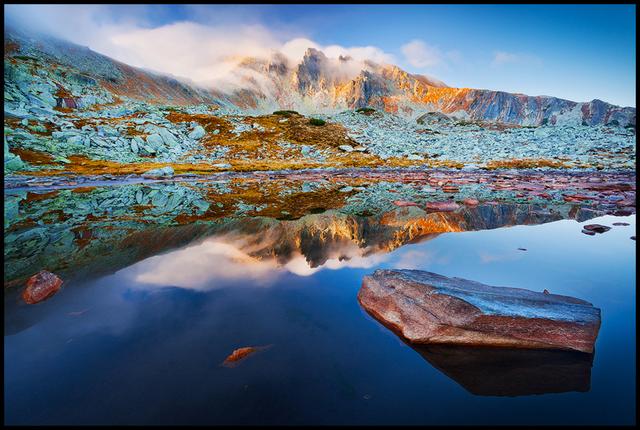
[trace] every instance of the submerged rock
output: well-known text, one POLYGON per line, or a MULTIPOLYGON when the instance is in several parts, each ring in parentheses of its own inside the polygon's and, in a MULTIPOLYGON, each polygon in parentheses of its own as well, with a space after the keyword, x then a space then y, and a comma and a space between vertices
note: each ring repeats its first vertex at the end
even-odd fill
POLYGON ((54 295, 60 288, 63 282, 59 277, 52 273, 45 270, 43 270, 29 278, 27 282, 26 287, 22 294, 23 300, 28 304, 33 304, 38 303, 47 299, 54 295))
POLYGON ((265 345, 267 346, 248 347, 244 347, 236 349, 227 357, 221 365, 225 367, 236 367, 240 361, 257 352, 265 350, 271 347, 271 345, 265 345))
POLYGON ((610 227, 598 224, 591 224, 583 226, 583 229, 592 232, 599 233, 603 233, 610 230, 612 228, 610 227))
POLYGON ((491 286, 459 278, 450 278, 426 271, 408 270, 377 270, 373 275, 365 276, 358 297, 359 302, 368 313, 413 344, 442 344, 539 349, 554 349, 573 350, 591 353, 600 327, 600 309, 585 301, 571 297, 532 291, 526 289, 491 286))

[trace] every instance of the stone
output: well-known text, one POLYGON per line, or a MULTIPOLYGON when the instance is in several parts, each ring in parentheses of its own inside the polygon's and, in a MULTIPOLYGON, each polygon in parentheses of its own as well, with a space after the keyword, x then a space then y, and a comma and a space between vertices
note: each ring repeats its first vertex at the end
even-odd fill
POLYGON ((584 229, 581 230, 582 233, 587 235, 594 236, 596 233, 593 231, 588 230, 584 229))
POLYGON ((166 167, 155 169, 150 170, 142 174, 143 178, 160 178, 169 177, 169 178, 173 177, 174 173, 174 169, 170 166, 166 166, 166 167))
POLYGON ((628 226, 631 224, 624 222, 615 222, 611 225, 616 226, 628 226))
POLYGON ((156 134, 151 134, 146 137, 146 141, 150 147, 151 146, 153 148, 157 148, 163 145, 163 140, 162 138, 159 134, 155 133, 156 134))
POLYGON ((397 200, 398 201, 393 201, 393 204, 400 207, 417 206, 418 206, 418 204, 414 202, 397 200))
POLYGON ((198 125, 189 133, 188 137, 194 140, 198 140, 205 136, 206 133, 204 128, 202 126, 198 125))
POLYGON ((340 145, 339 148, 340 149, 343 151, 348 152, 353 152, 354 150, 354 148, 352 146, 348 145, 340 145))
POLYGON ((457 203, 453 202, 428 202, 424 208, 429 211, 446 212, 457 211, 460 207, 457 203))
POLYGON ((464 204, 468 206, 477 206, 479 203, 480 202, 476 199, 472 198, 465 198, 463 201, 464 204))
POLYGON ((63 282, 59 277, 52 273, 45 270, 43 270, 28 279, 26 287, 21 295, 26 304, 36 304, 49 298, 58 292, 63 282))
POLYGON ((225 367, 236 367, 240 361, 257 352, 263 351, 271 347, 271 345, 265 345, 267 346, 249 347, 244 347, 236 349, 227 357, 221 365, 225 367))
POLYGON ((441 344, 513 348, 573 350, 592 354, 601 323, 600 310, 588 302, 576 298, 554 294, 546 294, 525 289, 491 286, 460 278, 450 278, 430 272, 414 270, 377 270, 371 275, 364 277, 358 296, 359 303, 369 314, 412 344, 441 344))
POLYGON ((598 224, 591 224, 583 226, 583 229, 589 231, 597 233, 603 233, 610 230, 612 228, 610 227, 598 224))

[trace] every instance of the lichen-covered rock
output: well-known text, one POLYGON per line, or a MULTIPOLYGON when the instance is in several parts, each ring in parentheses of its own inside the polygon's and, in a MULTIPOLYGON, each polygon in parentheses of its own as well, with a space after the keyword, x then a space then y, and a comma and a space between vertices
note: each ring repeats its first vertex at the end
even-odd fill
POLYGON ((28 304, 34 304, 46 300, 58 292, 63 282, 59 277, 52 273, 45 270, 43 270, 29 278, 25 289, 22 294, 23 300, 28 304))
POLYGON ((562 349, 592 353, 600 326, 600 309, 585 301, 570 297, 516 288, 497 287, 459 278, 450 278, 426 271, 408 270, 377 270, 372 276, 365 276, 357 298, 365 310, 386 326, 399 333, 412 344, 442 344, 542 349, 562 349))

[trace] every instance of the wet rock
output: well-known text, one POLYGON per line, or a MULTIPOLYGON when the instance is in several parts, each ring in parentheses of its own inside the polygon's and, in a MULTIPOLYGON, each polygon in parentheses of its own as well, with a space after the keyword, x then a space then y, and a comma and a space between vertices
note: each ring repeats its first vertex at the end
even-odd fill
POLYGON ((624 222, 615 222, 611 225, 616 226, 628 226, 631 224, 624 222))
POLYGON ((447 212, 456 211, 461 207, 457 203, 453 202, 428 202, 424 208, 429 211, 447 212))
POLYGON ((173 177, 174 173, 174 169, 170 166, 166 166, 166 167, 155 169, 150 170, 142 174, 143 178, 169 178, 173 177))
POLYGON ((265 345, 267 346, 249 347, 244 347, 236 349, 227 357, 221 365, 225 367, 236 367, 240 361, 257 352, 263 351, 271 347, 271 345, 265 345))
POLYGON ((45 270, 43 270, 29 278, 27 282, 26 287, 22 294, 23 300, 28 304, 34 304, 46 300, 58 292, 63 282, 59 277, 52 273, 45 270))
POLYGON ((596 233, 593 231, 588 230, 584 229, 581 230, 582 233, 587 235, 594 236, 596 233))
POLYGON ((597 233, 603 233, 608 231, 612 228, 610 227, 598 224, 591 224, 583 226, 583 229, 589 231, 597 233))
POLYGON ((400 207, 417 206, 418 206, 418 204, 414 202, 397 200, 398 201, 393 201, 393 204, 400 207))
POLYGON ((497 287, 459 278, 450 278, 429 272, 413 270, 378 270, 372 275, 364 277, 358 296, 359 302, 370 315, 414 344, 442 344, 540 349, 563 349, 591 353, 600 327, 600 309, 585 301, 571 297, 538 292, 517 288, 497 287))
POLYGON ((476 199, 471 198, 467 198, 463 200, 463 203, 468 206, 477 206, 479 203, 480 202, 476 199))

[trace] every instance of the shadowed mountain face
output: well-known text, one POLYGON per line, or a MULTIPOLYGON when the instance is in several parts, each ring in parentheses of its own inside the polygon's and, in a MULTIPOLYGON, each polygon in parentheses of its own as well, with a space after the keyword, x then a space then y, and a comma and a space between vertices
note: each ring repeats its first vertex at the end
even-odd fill
POLYGON ((481 396, 519 396, 569 392, 573 391, 586 392, 590 391, 591 371, 594 355, 576 352, 490 348, 478 348, 447 346, 412 346, 425 360, 473 394, 481 396))
POLYGON ((216 86, 206 89, 185 81, 134 68, 80 46, 48 37, 22 33, 9 28, 5 33, 5 95, 9 90, 9 112, 16 110, 20 103, 73 108, 112 103, 123 97, 152 103, 186 105, 203 103, 263 113, 279 109, 294 109, 303 112, 334 112, 353 108, 371 107, 414 118, 426 112, 440 112, 459 119, 498 122, 525 125, 606 125, 635 126, 635 108, 614 106, 599 100, 581 103, 545 96, 530 96, 482 89, 452 88, 435 79, 408 73, 395 66, 356 61, 349 57, 329 58, 321 51, 309 48, 299 63, 293 64, 279 53, 266 59, 246 58, 238 63, 233 73, 238 83, 232 88, 216 86), (34 92, 27 88, 30 81, 39 90, 34 92))

